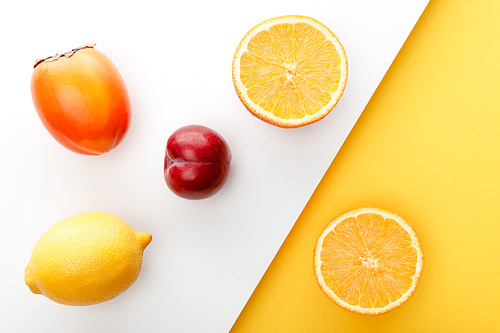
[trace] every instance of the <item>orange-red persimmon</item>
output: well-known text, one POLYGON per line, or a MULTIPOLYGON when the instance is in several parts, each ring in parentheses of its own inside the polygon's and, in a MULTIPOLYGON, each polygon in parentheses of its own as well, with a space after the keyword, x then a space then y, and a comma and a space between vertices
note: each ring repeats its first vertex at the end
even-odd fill
POLYGON ((74 152, 87 155, 100 155, 116 147, 123 139, 128 129, 131 117, 130 102, 126 86, 119 72, 110 59, 91 45, 86 45, 63 54, 59 54, 36 62, 31 82, 31 91, 34 104, 42 123, 53 137, 66 148, 74 152))

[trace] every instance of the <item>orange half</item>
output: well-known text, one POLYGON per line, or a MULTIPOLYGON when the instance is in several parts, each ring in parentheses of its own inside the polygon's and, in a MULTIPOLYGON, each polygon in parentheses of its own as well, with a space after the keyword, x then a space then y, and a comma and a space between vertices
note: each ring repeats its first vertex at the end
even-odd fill
POLYGON ((416 234, 407 222, 395 214, 376 208, 360 208, 344 213, 330 222, 321 233, 317 241, 314 251, 314 271, 317 282, 325 295, 338 305, 352 312, 367 315, 376 315, 385 313, 398 307, 408 300, 414 293, 422 273, 424 260, 421 246, 416 234))
POLYGON ((338 102, 346 86, 348 69, 346 54, 339 40, 326 26, 314 19, 303 16, 289 15, 266 20, 249 31, 238 46, 233 61, 233 79, 237 94, 248 110, 259 119, 280 127, 299 127, 318 121, 327 115, 338 102))

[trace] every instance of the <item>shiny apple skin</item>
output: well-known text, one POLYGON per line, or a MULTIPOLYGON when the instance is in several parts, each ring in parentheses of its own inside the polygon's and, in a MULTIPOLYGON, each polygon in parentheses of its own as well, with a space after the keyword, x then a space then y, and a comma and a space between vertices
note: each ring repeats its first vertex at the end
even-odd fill
POLYGON ((189 125, 178 129, 171 135, 167 142, 164 163, 164 175, 166 183, 170 190, 180 197, 187 199, 195 200, 204 199, 212 196, 220 190, 226 181, 230 167, 232 155, 229 146, 222 136, 215 131, 207 127, 199 125, 189 125))

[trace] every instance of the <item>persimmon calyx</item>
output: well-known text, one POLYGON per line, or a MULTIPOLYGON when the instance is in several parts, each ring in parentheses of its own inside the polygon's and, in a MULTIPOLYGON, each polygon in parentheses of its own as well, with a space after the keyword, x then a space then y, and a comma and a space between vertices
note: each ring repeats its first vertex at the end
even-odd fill
POLYGON ((92 43, 90 44, 85 44, 79 47, 73 49, 67 52, 60 54, 55 54, 55 55, 44 58, 38 59, 35 61, 34 68, 36 68, 40 63, 45 62, 55 61, 59 59, 64 57, 68 58, 78 51, 88 48, 94 48, 96 44, 97 43, 92 43))

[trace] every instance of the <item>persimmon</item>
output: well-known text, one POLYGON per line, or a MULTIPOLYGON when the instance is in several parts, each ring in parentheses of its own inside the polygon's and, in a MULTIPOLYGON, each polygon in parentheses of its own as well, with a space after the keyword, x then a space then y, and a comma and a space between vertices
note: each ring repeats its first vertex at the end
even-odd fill
POLYGON ((36 61, 31 81, 31 91, 34 105, 43 124, 48 131, 61 145, 74 152, 86 155, 100 155, 116 147, 123 139, 129 127, 131 116, 131 109, 129 95, 123 79, 118 70, 108 57, 94 48, 94 45, 85 45, 62 54, 58 54, 36 61))

